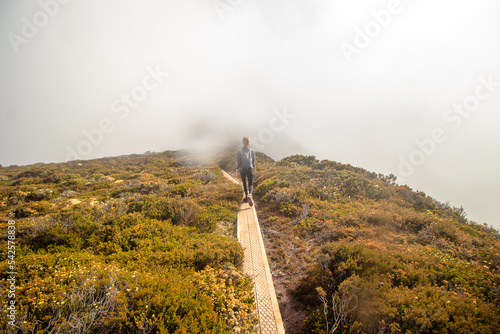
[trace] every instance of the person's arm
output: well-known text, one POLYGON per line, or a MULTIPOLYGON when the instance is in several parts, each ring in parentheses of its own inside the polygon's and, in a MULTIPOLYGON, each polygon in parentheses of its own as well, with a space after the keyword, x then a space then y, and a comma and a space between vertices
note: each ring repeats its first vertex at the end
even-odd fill
POLYGON ((256 165, 255 152, 256 151, 252 150, 252 156, 253 170, 254 174, 256 171, 256 165))
POLYGON ((239 175, 240 163, 241 157, 240 159, 240 154, 238 151, 237 156, 237 167, 235 173, 236 177, 240 176, 239 175))

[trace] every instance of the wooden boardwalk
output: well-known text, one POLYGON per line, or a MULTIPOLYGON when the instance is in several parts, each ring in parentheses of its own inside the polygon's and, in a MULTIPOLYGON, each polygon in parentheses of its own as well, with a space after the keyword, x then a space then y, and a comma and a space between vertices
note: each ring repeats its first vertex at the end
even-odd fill
MULTIPOLYGON (((259 322, 257 328, 259 334, 285 334, 284 328, 273 283, 271 272, 269 267, 255 207, 250 207, 248 203, 242 203, 240 207, 237 220, 238 225, 237 230, 238 239, 242 245, 244 250, 244 257, 243 272, 253 278, 256 307, 258 312, 259 322)), ((224 171, 224 175, 231 181, 240 184, 224 171)))

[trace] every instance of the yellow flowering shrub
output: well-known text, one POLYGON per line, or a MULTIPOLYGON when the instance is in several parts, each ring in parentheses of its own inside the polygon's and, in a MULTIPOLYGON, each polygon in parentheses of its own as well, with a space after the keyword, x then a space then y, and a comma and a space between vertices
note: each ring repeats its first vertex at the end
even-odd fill
POLYGON ((253 333, 254 327, 257 322, 257 316, 253 306, 254 298, 251 281, 249 277, 244 277, 238 272, 234 266, 228 264, 222 269, 216 269, 209 267, 202 271, 195 274, 195 281, 199 291, 203 294, 209 296, 217 312, 222 315, 226 323, 226 328, 236 333, 253 333))

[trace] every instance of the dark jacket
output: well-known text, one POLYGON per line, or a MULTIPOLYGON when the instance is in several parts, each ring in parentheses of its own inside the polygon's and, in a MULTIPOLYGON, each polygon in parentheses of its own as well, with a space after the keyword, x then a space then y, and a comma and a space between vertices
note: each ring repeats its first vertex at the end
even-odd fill
POLYGON ((253 149, 249 148, 244 148, 238 152, 237 159, 237 168, 238 170, 244 168, 255 168, 256 166, 255 157, 255 153, 253 149))

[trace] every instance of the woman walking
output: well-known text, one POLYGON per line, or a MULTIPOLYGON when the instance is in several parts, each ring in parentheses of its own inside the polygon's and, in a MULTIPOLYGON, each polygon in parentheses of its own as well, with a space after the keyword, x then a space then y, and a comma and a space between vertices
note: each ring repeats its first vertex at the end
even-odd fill
POLYGON ((248 202, 250 206, 253 206, 252 194, 253 190, 253 175, 256 171, 255 154, 254 150, 250 148, 250 142, 248 137, 242 138, 243 148, 238 152, 237 157, 237 165, 236 176, 240 175, 242 179, 245 196, 244 201, 248 202))

